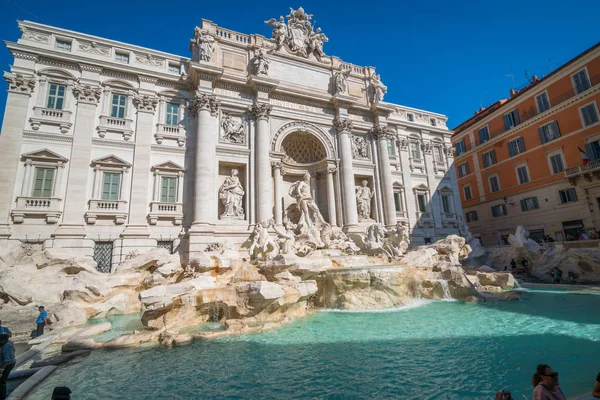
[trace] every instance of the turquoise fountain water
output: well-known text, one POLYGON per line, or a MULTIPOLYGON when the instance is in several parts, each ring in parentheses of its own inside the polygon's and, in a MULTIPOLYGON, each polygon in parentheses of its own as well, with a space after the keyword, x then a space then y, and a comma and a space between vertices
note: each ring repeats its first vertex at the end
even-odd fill
POLYGON ((590 391, 595 377, 600 370, 600 320, 598 311, 600 296, 577 292, 551 291, 531 291, 523 294, 521 301, 475 304, 456 302, 420 302, 415 307, 375 312, 352 312, 324 311, 266 333, 223 338, 170 349, 157 347, 95 352, 79 364, 60 369, 38 387, 27 399, 47 399, 54 386, 67 385, 73 390, 75 399, 111 399, 274 398, 383 399, 395 398, 410 399, 491 399, 497 390, 508 388, 517 399, 531 398, 530 377, 537 363, 548 363, 559 372, 563 389, 569 398, 590 391))

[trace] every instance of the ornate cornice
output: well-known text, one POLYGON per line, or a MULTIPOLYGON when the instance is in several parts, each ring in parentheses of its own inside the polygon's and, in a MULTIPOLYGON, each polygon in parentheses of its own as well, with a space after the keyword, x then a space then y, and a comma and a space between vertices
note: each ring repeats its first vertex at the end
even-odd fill
POLYGON ((97 86, 86 85, 80 84, 75 84, 73 87, 73 92, 75 97, 79 103, 86 103, 90 104, 97 105, 101 97, 102 91, 101 87, 97 86))
POLYGON ((69 135, 60 134, 40 133, 39 132, 23 131, 23 139, 40 140, 54 142, 65 142, 69 143, 73 141, 73 137, 69 135))
POLYGON ((166 146, 156 145, 152 145, 151 147, 151 151, 156 152, 174 154, 185 154, 186 149, 183 147, 176 147, 166 146))
POLYGON ((156 84, 158 82, 158 78, 148 76, 144 75, 139 75, 138 78, 140 82, 144 82, 156 84))
POLYGON ((353 122, 349 119, 343 119, 337 118, 339 119, 334 120, 334 127, 336 131, 336 132, 340 133, 344 132, 351 133, 351 132, 353 128, 353 122))
POLYGON ((23 76, 22 74, 5 72, 4 75, 5 80, 8 82, 9 86, 8 90, 9 92, 32 95, 31 94, 35 87, 35 78, 31 77, 23 76))
POLYGON ((212 116, 217 116, 220 103, 217 99, 215 95, 210 95, 202 93, 196 92, 194 99, 191 102, 188 110, 192 117, 196 117, 199 111, 204 110, 209 110, 212 116))
POLYGON ((265 103, 256 103, 249 107, 250 114, 253 119, 257 120, 264 119, 268 120, 269 119, 272 108, 273 107, 269 104, 265 103))
POLYGON ((34 61, 37 62, 39 57, 35 54, 30 53, 11 50, 11 54, 12 54, 14 58, 22 59, 30 61, 34 61))
POLYGON ((158 102, 158 97, 150 95, 143 95, 135 94, 132 99, 133 104, 137 108, 138 112, 154 113, 156 109, 158 102))
POLYGON ((68 69, 75 70, 75 71, 79 70, 79 66, 78 64, 55 59, 46 57, 39 57, 38 62, 38 63, 68 69))
POLYGON ((92 138, 92 144, 95 145, 106 146, 112 148, 116 147, 132 149, 135 147, 135 143, 123 141, 106 139, 98 138, 92 138))
POLYGON ((98 66, 94 65, 87 64, 83 63, 79 63, 79 68, 83 71, 91 72, 100 74, 101 72, 102 74, 102 68, 98 66))

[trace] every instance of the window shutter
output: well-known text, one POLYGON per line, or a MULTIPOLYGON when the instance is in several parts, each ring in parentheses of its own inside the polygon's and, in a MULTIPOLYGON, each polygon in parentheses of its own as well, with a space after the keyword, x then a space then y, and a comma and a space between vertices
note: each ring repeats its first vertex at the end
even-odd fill
POLYGON ((43 170, 37 167, 36 171, 35 184, 34 186, 33 197, 42 197, 43 179, 43 170))
POLYGON ((537 209, 539 208, 538 200, 537 197, 535 197, 533 198, 534 208, 537 209))
POLYGON ((503 116, 504 126, 505 130, 509 130, 510 128, 510 115, 505 115, 503 116))
POLYGON ((586 143, 585 146, 586 153, 589 158, 592 159, 597 159, 598 157, 593 146, 593 143, 586 143))
POLYGON ((520 120, 518 110, 514 109, 512 113, 513 114, 513 118, 515 125, 516 126, 520 124, 520 120))
POLYGON ((553 121, 552 123, 551 121, 552 131, 553 129, 554 138, 557 138, 561 136, 559 128, 557 121, 553 121))
POLYGON ((514 141, 513 143, 512 141, 508 143, 509 156, 513 157, 515 155, 514 146, 514 141))
POLYGON ((161 202, 167 202, 168 183, 166 178, 163 177, 161 180, 161 202))
POLYGON ((52 193, 52 188, 54 173, 54 169, 45 169, 44 180, 44 184, 42 192, 42 196, 45 197, 51 197, 52 193))
POLYGON ((539 127, 541 128, 538 128, 538 132, 541 144, 545 144, 547 142, 543 127, 539 127))
POLYGON ((518 141, 520 144, 520 151, 518 152, 522 152, 526 151, 526 149, 523 137, 519 137, 518 140, 518 141))
POLYGON ((577 201, 578 200, 577 195, 577 193, 575 189, 574 188, 570 188, 569 190, 571 193, 570 192, 573 201, 577 201))
POLYGON ((496 157, 495 149, 490 152, 492 164, 495 164, 497 162, 496 157))
POLYGON ((506 205, 504 204, 501 205, 502 211, 502 215, 507 215, 507 212, 506 205))
POLYGON ((483 162, 484 166, 484 167, 488 167, 489 165, 488 158, 490 157, 487 157, 487 153, 484 153, 482 157, 483 162))
POLYGON ((527 210, 526 203, 525 199, 521 199, 520 202, 521 206, 521 210, 524 211, 526 211, 527 210))

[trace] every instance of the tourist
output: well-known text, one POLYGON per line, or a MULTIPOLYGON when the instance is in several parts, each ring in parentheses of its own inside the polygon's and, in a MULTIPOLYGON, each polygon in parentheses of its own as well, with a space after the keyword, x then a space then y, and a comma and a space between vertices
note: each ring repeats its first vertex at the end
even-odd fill
POLYGON ((535 388, 533 394, 533 400, 567 400, 559 385, 558 376, 558 372, 554 372, 551 367, 545 364, 540 364, 536 367, 536 371, 532 377, 532 384, 535 388))
POLYGON ((575 280, 577 277, 577 275, 572 271, 568 271, 568 283, 571 284, 575 284, 575 280))
POLYGON ((517 268, 517 264, 515 260, 513 259, 511 259, 510 264, 512 271, 515 271, 516 273, 517 268))
POLYGON ((2 326, 2 320, 0 320, 0 334, 4 334, 8 336, 10 339, 12 336, 12 332, 7 328, 2 326))
POLYGON ((512 397, 510 392, 508 391, 502 390, 498 392, 497 392, 495 396, 494 400, 512 400, 512 397))
POLYGON ((584 241, 585 240, 589 240, 589 235, 588 237, 587 233, 583 232, 581 235, 584 241))
POLYGON ((554 284, 558 284, 561 282, 563 273, 561 269, 557 267, 554 268, 553 277, 553 282, 554 284))
POLYGON ((595 398, 600 398, 600 374, 599 372, 594 383, 593 391, 592 392, 592 396, 595 398))
POLYGON ((528 274, 529 272, 528 265, 528 261, 527 261, 524 256, 521 261, 521 265, 523 269, 523 273, 528 274))
POLYGON ((47 312, 44 308, 44 306, 39 306, 38 309, 40 313, 39 314, 36 321, 37 326, 36 331, 36 337, 42 336, 44 333, 44 328, 47 323, 48 316, 47 312))
POLYGON ((71 398, 71 390, 67 387, 62 386, 64 387, 55 387, 52 394, 51 399, 52 400, 70 400, 71 398))
POLYGON ((7 384, 8 377, 11 371, 15 366, 16 362, 15 353, 15 349, 13 343, 9 339, 8 335, 2 333, 0 336, 0 400, 6 400, 7 384))

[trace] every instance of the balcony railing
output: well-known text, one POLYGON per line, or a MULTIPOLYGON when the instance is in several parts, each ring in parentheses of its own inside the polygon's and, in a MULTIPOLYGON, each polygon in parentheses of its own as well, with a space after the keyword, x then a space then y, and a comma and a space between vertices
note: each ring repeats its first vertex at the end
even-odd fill
POLYGON ((150 225, 156 225, 159 219, 163 219, 172 220, 175 225, 181 225, 183 217, 183 203, 159 202, 151 202, 151 210, 148 217, 150 225))
POLYGON ((154 136, 157 143, 162 144, 165 139, 176 141, 179 147, 184 147, 186 140, 185 131, 184 126, 178 125, 157 124, 157 131, 154 136))
POLYGON ((29 121, 33 130, 38 130, 43 125, 49 125, 58 126, 61 133, 67 133, 72 125, 71 120, 71 111, 52 109, 36 106, 34 109, 34 113, 29 121))
POLYGON ((61 213, 61 207, 62 199, 58 198, 48 198, 26 197, 17 197, 16 205, 11 213, 14 223, 22 223, 26 217, 30 216, 45 217, 48 224, 57 223, 61 213))
POLYGON ((565 169, 564 174, 566 179, 572 179, 578 176, 591 174, 595 172, 600 172, 600 159, 595 160, 590 160, 587 164, 583 165, 583 164, 578 166, 565 169))
POLYGON ((407 219, 407 213, 404 211, 396 211, 396 218, 399 219, 407 219))
MULTIPOLYGON (((542 113, 552 109, 564 102, 595 87, 596 85, 600 84, 600 74, 590 78, 590 88, 582 92, 577 93, 574 88, 560 94, 549 97, 550 107, 548 110, 544 110, 542 113)), ((520 122, 518 126, 540 114, 535 106, 531 106, 528 110, 519 110, 520 122)), ((507 131, 503 126, 498 128, 492 129, 489 132, 491 140, 507 131)), ((467 152, 481 145, 479 142, 474 146, 467 147, 467 152)), ((469 130, 476 127, 477 123, 475 121, 469 128, 469 130)), ((506 107, 506 111, 510 111, 510 107, 506 107)), ((532 90, 531 94, 533 95, 534 91, 532 90)), ((509 129, 514 129, 515 127, 509 129)))
POLYGON ((431 212, 423 212, 417 211, 416 213, 417 221, 417 225, 419 226, 428 225, 432 225, 433 223, 433 216, 431 212))
POLYGON ((86 214, 86 219, 88 224, 95 224, 97 218, 114 218, 116 224, 121 224, 125 222, 128 214, 127 201, 123 200, 89 200, 89 210, 86 214))
POLYGON ((99 126, 97 128, 99 137, 104 138, 107 132, 112 132, 119 133, 123 135, 124 140, 129 140, 133 133, 132 127, 133 123, 132 119, 120 118, 116 118, 108 116, 100 116, 99 126))

